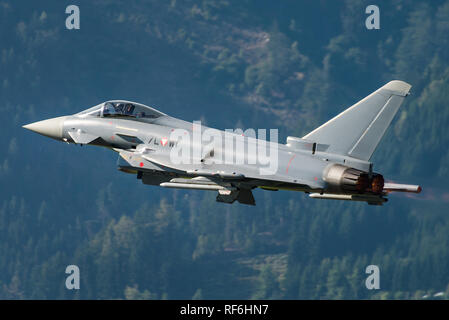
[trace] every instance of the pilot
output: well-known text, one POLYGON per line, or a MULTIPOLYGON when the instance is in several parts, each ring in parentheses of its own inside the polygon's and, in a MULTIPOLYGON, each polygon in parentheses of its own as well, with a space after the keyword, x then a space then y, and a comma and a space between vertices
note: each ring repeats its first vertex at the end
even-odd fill
POLYGON ((106 103, 104 106, 103 112, 103 116, 109 116, 112 112, 113 114, 114 107, 112 103, 106 103))
POLYGON ((134 109, 134 105, 129 103, 127 104, 126 104, 124 112, 124 114, 128 115, 132 115, 134 109))
POLYGON ((124 114, 123 110, 124 108, 124 104, 120 103, 118 104, 116 104, 115 108, 115 112, 119 115, 124 114))

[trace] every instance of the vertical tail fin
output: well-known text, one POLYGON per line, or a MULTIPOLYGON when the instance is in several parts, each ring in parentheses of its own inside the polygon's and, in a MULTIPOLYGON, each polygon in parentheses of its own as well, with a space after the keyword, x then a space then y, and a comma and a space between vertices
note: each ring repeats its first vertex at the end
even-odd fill
POLYGON ((350 156, 363 160, 369 160, 398 110, 404 99, 408 95, 411 85, 403 81, 395 80, 388 83, 327 122, 314 130, 302 138, 314 142, 331 145, 327 151, 350 156))

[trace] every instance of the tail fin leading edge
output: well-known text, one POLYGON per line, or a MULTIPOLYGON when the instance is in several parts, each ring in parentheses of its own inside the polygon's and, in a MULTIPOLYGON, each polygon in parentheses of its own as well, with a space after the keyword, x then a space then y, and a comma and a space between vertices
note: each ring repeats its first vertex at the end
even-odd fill
POLYGON ((411 85, 403 81, 395 80, 388 83, 327 122, 314 130, 302 138, 318 143, 330 145, 328 152, 346 155, 363 160, 369 160, 398 110, 404 99, 408 95, 411 85))

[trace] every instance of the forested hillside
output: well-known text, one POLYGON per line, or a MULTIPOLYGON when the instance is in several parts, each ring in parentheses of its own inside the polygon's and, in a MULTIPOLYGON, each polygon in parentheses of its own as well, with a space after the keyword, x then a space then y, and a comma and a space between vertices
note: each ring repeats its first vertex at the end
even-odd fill
POLYGON ((77 0, 81 19, 80 30, 66 30, 66 1, 24 1, 0 0, 0 192, 0 299, 419 299, 435 296, 449 298, 449 108, 449 0, 406 0, 377 1, 381 14, 380 30, 365 29, 366 9, 371 1, 260 1, 252 0, 154 1, 77 0), (109 99, 127 99, 153 106, 168 114, 188 121, 199 120, 216 128, 278 128, 282 142, 289 135, 301 136, 394 78, 413 84, 412 93, 405 101, 374 156, 375 169, 391 181, 422 184, 424 192, 415 196, 393 195, 382 208, 363 204, 310 199, 303 193, 254 191, 257 207, 216 203, 214 192, 169 190, 142 185, 140 181, 116 170, 117 154, 104 148, 71 146, 25 131, 21 125, 51 117, 72 114, 109 99), (81 271, 81 290, 65 289, 65 267, 75 263, 81 271), (380 266, 380 290, 365 289, 365 267, 372 264, 380 266))

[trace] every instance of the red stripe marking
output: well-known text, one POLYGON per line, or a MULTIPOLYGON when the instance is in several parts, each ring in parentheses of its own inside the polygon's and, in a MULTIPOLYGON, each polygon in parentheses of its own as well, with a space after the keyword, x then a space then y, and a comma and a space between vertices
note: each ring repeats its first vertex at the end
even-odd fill
POLYGON ((287 166, 286 171, 287 175, 288 173, 289 167, 292 161, 295 157, 297 155, 294 154, 290 159, 287 166))

